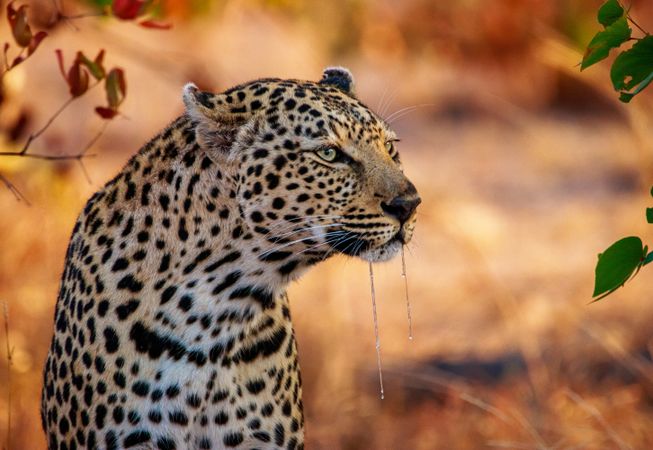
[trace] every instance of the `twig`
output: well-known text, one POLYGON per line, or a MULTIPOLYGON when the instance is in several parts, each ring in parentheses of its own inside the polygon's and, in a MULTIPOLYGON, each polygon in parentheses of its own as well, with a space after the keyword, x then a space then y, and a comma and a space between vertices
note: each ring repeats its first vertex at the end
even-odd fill
MULTIPOLYGON (((19 154, 27 156, 27 152, 32 142, 45 132, 58 116, 74 101, 91 90, 95 87, 100 84, 101 81, 97 81, 88 88, 82 95, 72 96, 65 101, 39 130, 31 134, 30 135, 19 154)), ((31 156, 42 159, 72 159, 70 158, 47 157, 45 154, 40 156, 31 156)), ((17 156, 10 152, 0 153, 0 156, 17 156)))
MULTIPOLYGON (((59 109, 55 112, 41 129, 34 133, 30 134, 20 153, 21 155, 25 155, 31 143, 47 130, 47 129, 60 114, 78 97, 70 97, 63 103, 59 109)), ((9 156, 8 154, 4 156, 9 156)))
POLYGON ((42 154, 22 153, 22 150, 17 152, 0 152, 0 156, 15 157, 19 157, 37 159, 53 161, 66 160, 78 160, 87 157, 91 157, 96 155, 88 155, 82 152, 76 154, 68 155, 50 155, 42 154))
POLYGON ((60 14, 59 13, 58 17, 63 20, 73 20, 86 18, 97 17, 102 17, 106 16, 106 13, 102 12, 98 13, 83 13, 75 15, 69 15, 71 16, 60 14))
MULTIPOLYGON (((9 62, 7 56, 7 52, 5 51, 3 56, 5 69, 0 75, 0 81, 3 81, 2 80, 6 74, 16 67, 17 67, 18 64, 10 66, 9 67, 9 62)), ((22 57, 25 51, 25 48, 22 48, 20 52, 16 57, 17 58, 22 57)))
POLYGON ((570 389, 566 388, 566 395, 588 413, 594 417, 605 430, 617 446, 622 450, 629 450, 633 448, 624 442, 603 416, 598 409, 587 402, 579 395, 570 389))
POLYGON ((61 1, 58 5, 57 0, 52 0, 53 7, 55 10, 55 23, 60 21, 64 21, 69 25, 76 31, 79 29, 71 22, 74 20, 88 18, 97 17, 101 17, 106 16, 106 12, 83 13, 72 15, 67 15, 63 13, 63 6, 61 1))
POLYGON ((6 450, 11 450, 11 406, 12 402, 11 393, 11 377, 12 355, 9 338, 9 321, 8 308, 6 302, 3 302, 4 318, 4 328, 6 339, 7 365, 7 425, 6 446, 6 450))
POLYGON ((629 15, 627 15, 627 19, 637 28, 643 33, 647 36, 650 34, 645 30, 629 15))
POLYGON ((76 159, 88 183, 91 185, 92 181, 83 162, 83 158, 93 156, 95 155, 87 155, 87 151, 95 144, 104 133, 110 121, 105 121, 101 128, 96 134, 87 144, 84 148, 79 154, 80 157, 76 159))
POLYGON ((4 175, 0 174, 0 180, 15 197, 17 201, 23 201, 29 206, 30 204, 26 197, 22 194, 18 188, 16 188, 14 184, 7 178, 4 175))
MULTIPOLYGON (((95 154, 87 154, 88 150, 95 144, 104 133, 109 122, 105 122, 101 129, 96 134, 79 153, 68 155, 52 155, 25 153, 21 151, 11 152, 0 152, 0 156, 30 158, 51 161, 61 161, 70 160, 77 161, 86 180, 90 185, 92 181, 86 168, 83 161, 84 158, 90 158, 96 156, 95 154)), ((24 201, 29 207, 30 203, 15 185, 7 178, 0 173, 0 180, 15 197, 19 201, 24 201)))

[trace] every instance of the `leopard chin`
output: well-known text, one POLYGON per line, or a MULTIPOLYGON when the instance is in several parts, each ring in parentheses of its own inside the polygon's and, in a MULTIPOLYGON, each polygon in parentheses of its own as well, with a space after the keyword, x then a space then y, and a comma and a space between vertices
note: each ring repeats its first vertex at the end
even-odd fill
POLYGON ((397 234, 384 244, 373 248, 364 248, 357 256, 366 261, 371 262, 383 262, 388 261, 395 257, 401 250, 402 246, 407 244, 411 241, 413 233, 415 222, 413 221, 403 225, 402 229, 397 234))
POLYGON ((399 239, 394 238, 390 241, 378 247, 362 251, 358 256, 362 259, 369 262, 382 262, 389 261, 399 253, 403 244, 399 239))

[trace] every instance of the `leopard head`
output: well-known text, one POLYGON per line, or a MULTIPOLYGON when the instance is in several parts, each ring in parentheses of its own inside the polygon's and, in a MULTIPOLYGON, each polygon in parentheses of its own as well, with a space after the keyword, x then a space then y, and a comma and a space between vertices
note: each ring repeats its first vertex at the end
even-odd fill
POLYGON ((416 189, 403 172, 397 147, 398 137, 383 120, 355 97, 353 76, 346 68, 327 68, 319 82, 275 79, 255 80, 218 94, 203 92, 190 83, 183 89, 187 113, 196 123, 196 136, 201 147, 226 170, 233 181, 235 194, 243 220, 267 250, 259 256, 270 260, 291 253, 296 264, 316 262, 338 252, 370 261, 388 260, 411 240, 415 223, 415 213, 420 200, 416 189))

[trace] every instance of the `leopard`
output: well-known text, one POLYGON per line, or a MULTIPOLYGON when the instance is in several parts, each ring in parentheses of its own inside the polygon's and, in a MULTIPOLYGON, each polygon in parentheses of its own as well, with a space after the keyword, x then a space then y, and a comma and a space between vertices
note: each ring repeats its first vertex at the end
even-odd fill
POLYGON ((53 322, 53 336, 44 368, 41 417, 49 450, 303 449, 305 424, 298 353, 286 288, 308 269, 338 253, 371 262, 390 260, 412 239, 420 197, 414 185, 404 174, 397 148, 398 134, 356 96, 354 79, 348 68, 328 67, 319 81, 267 78, 247 82, 220 93, 206 92, 189 82, 183 89, 184 112, 136 153, 113 179, 89 199, 74 225, 67 251, 53 322))

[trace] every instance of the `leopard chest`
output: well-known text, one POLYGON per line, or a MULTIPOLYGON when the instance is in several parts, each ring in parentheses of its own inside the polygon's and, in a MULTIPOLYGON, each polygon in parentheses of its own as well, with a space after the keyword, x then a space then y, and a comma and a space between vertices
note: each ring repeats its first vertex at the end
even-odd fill
POLYGON ((287 323, 277 327, 265 327, 258 333, 226 339, 222 337, 187 350, 185 354, 170 355, 166 358, 150 358, 149 352, 134 359, 139 366, 139 375, 131 378, 131 390, 136 393, 124 407, 131 412, 135 412, 147 422, 150 434, 158 433, 174 440, 178 448, 294 448, 303 441, 303 418, 301 398, 301 386, 296 347, 291 325, 287 323))

